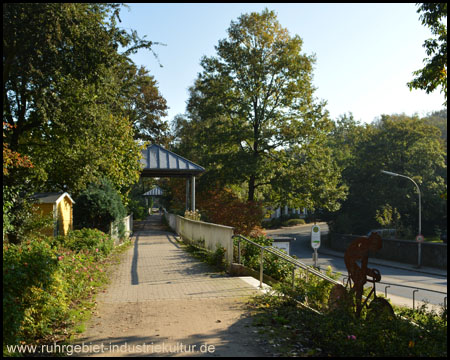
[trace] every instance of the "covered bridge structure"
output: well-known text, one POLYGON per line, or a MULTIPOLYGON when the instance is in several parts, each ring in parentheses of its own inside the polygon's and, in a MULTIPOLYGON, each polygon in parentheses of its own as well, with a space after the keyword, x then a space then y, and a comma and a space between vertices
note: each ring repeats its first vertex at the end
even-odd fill
POLYGON ((189 210, 189 198, 191 210, 195 211, 195 177, 204 172, 204 168, 184 158, 177 154, 166 149, 159 145, 153 144, 142 151, 143 158, 141 160, 142 169, 141 174, 142 177, 153 177, 157 178, 166 177, 182 177, 186 178, 186 210, 189 210))
POLYGON ((149 198, 153 199, 153 204, 154 204, 158 207, 160 206, 160 202, 159 199, 163 196, 164 192, 159 186, 155 186, 155 187, 148 191, 143 194, 144 197, 146 201, 147 207, 148 205, 148 198, 151 197, 149 198))

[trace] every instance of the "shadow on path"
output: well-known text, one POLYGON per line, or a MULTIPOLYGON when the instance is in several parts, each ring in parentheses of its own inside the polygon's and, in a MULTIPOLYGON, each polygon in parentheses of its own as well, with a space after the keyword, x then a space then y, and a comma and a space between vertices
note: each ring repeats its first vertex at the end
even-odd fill
POLYGON ((154 235, 166 235, 168 240, 179 248, 179 247, 167 234, 167 228, 162 222, 163 215, 152 214, 148 216, 145 220, 139 221, 135 221, 133 225, 133 230, 135 238, 131 268, 131 281, 132 285, 139 285, 139 278, 137 270, 138 261, 139 257, 139 243, 140 237, 154 235))
POLYGON ((162 215, 153 215, 143 221, 135 222, 133 241, 135 246, 124 254, 107 290, 97 298, 98 304, 97 311, 89 322, 87 329, 75 342, 88 345, 83 351, 71 356, 203 356, 260 357, 267 354, 257 341, 246 306, 249 297, 259 292, 254 286, 241 279, 215 273, 212 267, 194 258, 183 250, 175 240, 174 234, 162 224, 162 215))

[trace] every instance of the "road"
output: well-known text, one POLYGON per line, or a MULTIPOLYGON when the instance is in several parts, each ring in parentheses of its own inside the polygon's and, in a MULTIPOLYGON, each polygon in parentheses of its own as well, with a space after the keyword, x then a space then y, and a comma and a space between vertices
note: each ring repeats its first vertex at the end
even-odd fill
MULTIPOLYGON (((412 265, 408 265, 373 259, 369 259, 369 267, 375 268, 379 270, 382 277, 381 281, 377 286, 377 293, 384 293, 387 289, 387 295, 394 304, 401 305, 413 306, 413 293, 414 289, 403 287, 408 286, 421 289, 414 293, 416 307, 423 302, 427 302, 434 305, 443 305, 447 290, 447 279, 446 272, 440 271, 435 271, 427 272, 415 270, 412 265), (446 293, 442 294, 427 291, 422 289, 434 290, 446 293)), ((290 227, 273 230, 266 230, 268 236, 274 238, 291 238, 290 256, 296 255, 300 261, 308 265, 313 265, 312 255, 313 251, 310 240, 311 225, 290 227)), ((322 246, 319 250, 318 265, 321 270, 325 270, 330 265, 334 273, 335 271, 347 276, 347 270, 344 263, 343 254, 329 250, 322 246)), ((328 234, 328 226, 324 223, 320 223, 321 233, 322 238, 328 234)), ((343 275, 339 278, 342 282, 343 275)))

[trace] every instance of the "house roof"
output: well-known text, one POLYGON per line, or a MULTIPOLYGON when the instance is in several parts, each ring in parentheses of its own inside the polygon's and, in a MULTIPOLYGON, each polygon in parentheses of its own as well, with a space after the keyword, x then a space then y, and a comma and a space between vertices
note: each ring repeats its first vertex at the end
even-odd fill
POLYGON ((159 187, 157 186, 143 194, 143 196, 162 196, 163 194, 163 190, 159 187))
POLYGON ((143 158, 141 159, 142 171, 142 176, 147 177, 188 177, 199 174, 205 171, 204 168, 166 149, 159 145, 153 144, 142 151, 143 158))
POLYGON ((45 193, 36 193, 31 197, 36 200, 37 200, 38 203, 58 203, 66 196, 70 199, 72 203, 76 203, 74 201, 67 192, 47 192, 45 193))

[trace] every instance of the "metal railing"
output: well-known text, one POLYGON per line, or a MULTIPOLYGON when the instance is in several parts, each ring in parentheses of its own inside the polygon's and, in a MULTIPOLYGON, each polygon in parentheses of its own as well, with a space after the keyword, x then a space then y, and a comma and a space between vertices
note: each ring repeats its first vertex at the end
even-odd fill
MULTIPOLYGON (((241 235, 234 235, 233 238, 238 240, 238 263, 241 264, 241 241, 247 242, 257 247, 261 250, 260 257, 260 288, 263 288, 264 251, 265 251, 274 255, 294 265, 295 267, 292 273, 292 285, 294 288, 295 278, 295 272, 296 268, 300 268, 327 281, 336 285, 340 285, 340 282, 331 278, 312 267, 292 257, 278 249, 271 246, 263 246, 253 241, 248 239, 241 235)), ((387 297, 387 288, 393 286, 409 288, 413 289, 413 311, 415 308, 415 292, 422 290, 447 295, 447 293, 435 290, 398 284, 379 282, 381 284, 387 285, 385 288, 385 297, 387 297)), ((444 297, 444 308, 446 308, 447 297, 444 297)), ((344 276, 342 281, 343 285, 347 276, 344 276)))
MULTIPOLYGON (((387 297, 387 288, 392 287, 390 286, 398 287, 402 287, 411 289, 415 290, 412 290, 413 310, 415 309, 415 293, 420 291, 421 290, 423 291, 436 293, 446 295, 448 294, 445 292, 418 287, 415 287, 406 285, 389 283, 380 281, 379 283, 385 285, 385 297, 387 297)), ((446 310, 447 302, 447 296, 445 296, 444 299, 444 307, 446 310)))
POLYGON ((340 285, 340 283, 317 270, 294 258, 274 247, 270 246, 263 246, 253 241, 248 239, 241 235, 234 235, 233 238, 238 240, 238 263, 241 264, 241 241, 247 242, 257 247, 261 250, 260 255, 260 288, 264 287, 263 286, 264 254, 264 252, 270 253, 288 262, 295 266, 292 272, 292 284, 294 287, 295 279, 295 272, 296 268, 300 268, 320 278, 336 285, 340 285))
MULTIPOLYGON (((385 287, 384 294, 387 299, 387 289, 391 287, 400 287, 412 289, 412 298, 413 304, 412 308, 414 311, 415 307, 415 293, 421 290, 423 291, 435 293, 440 294, 447 295, 447 292, 418 287, 392 283, 381 281, 377 283, 380 284, 386 285, 385 287)), ((342 280, 342 284, 345 285, 345 283, 348 279, 348 276, 343 276, 342 280)), ((443 305, 446 310, 447 302, 447 296, 445 296, 443 305)))

